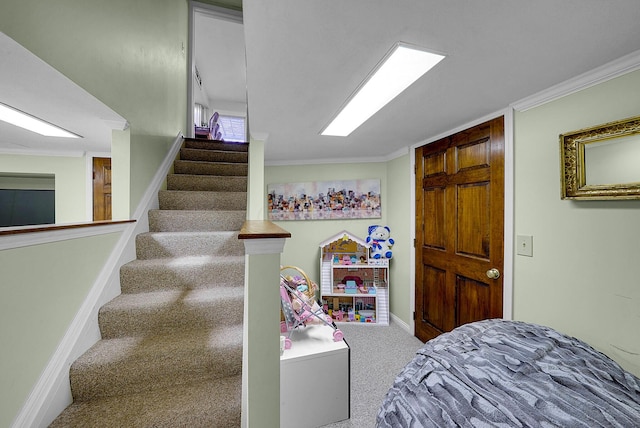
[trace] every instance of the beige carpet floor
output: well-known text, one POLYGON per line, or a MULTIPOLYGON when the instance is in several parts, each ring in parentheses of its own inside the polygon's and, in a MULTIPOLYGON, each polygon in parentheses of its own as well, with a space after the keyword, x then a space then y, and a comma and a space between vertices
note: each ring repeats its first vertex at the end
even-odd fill
POLYGON ((400 371, 413 357, 415 353, 423 344, 420 340, 410 334, 398 324, 392 322, 387 326, 382 326, 353 323, 346 323, 338 325, 351 349, 351 370, 350 419, 327 425, 324 428, 368 428, 375 427, 375 421, 378 410, 388 390, 392 385, 396 376, 400 371))

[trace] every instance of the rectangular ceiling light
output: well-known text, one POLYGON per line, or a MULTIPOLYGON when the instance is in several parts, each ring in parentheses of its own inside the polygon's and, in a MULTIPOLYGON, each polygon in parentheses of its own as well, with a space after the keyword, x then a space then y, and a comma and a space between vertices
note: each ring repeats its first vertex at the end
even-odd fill
POLYGON ((322 131, 320 135, 337 136, 347 136, 379 110, 413 83, 442 60, 445 56, 421 50, 417 47, 398 42, 385 56, 368 77, 350 98, 342 109, 329 125, 322 131))
POLYGON ((82 138, 78 135, 70 132, 16 109, 7 105, 0 103, 0 120, 45 136, 73 138, 82 138))

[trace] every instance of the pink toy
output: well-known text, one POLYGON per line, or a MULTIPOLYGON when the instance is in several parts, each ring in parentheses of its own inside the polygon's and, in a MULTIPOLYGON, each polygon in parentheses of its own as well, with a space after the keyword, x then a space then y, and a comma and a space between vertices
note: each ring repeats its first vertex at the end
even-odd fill
MULTIPOLYGON (((285 339, 285 349, 290 349, 292 345, 291 336, 293 331, 300 326, 305 326, 309 323, 321 323, 330 327, 334 330, 333 335, 334 341, 339 341, 343 339, 343 334, 333 323, 333 319, 326 314, 321 306, 314 299, 301 291, 302 282, 309 286, 308 294, 314 295, 316 287, 300 269, 295 268, 303 274, 304 282, 297 278, 286 277, 281 274, 280 285, 280 292, 282 311, 284 319, 280 326, 281 333, 290 332, 285 339)), ((342 311, 338 311, 340 314, 340 319, 342 319, 342 311)), ((281 270, 289 268, 294 267, 283 267, 281 270)))

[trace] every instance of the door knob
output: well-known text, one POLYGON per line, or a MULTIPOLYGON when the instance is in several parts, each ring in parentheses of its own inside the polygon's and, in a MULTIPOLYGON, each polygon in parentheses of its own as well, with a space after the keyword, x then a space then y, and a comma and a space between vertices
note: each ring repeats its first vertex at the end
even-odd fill
POLYGON ((491 279, 497 279, 500 277, 500 273, 498 269, 494 268, 492 268, 486 272, 487 277, 491 279))

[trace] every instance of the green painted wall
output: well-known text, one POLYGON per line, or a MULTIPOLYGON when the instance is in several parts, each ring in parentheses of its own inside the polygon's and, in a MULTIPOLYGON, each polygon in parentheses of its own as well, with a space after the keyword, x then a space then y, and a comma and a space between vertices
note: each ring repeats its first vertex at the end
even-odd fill
POLYGON ((42 59, 122 116, 130 123, 131 146, 130 151, 130 209, 134 210, 175 136, 186 129, 186 100, 187 82, 188 4, 186 0, 129 0, 98 1, 58 0, 54 2, 44 2, 36 0, 5 0, 0 11, 0 30, 42 59))
POLYGON ((387 162, 388 224, 393 225, 392 234, 396 243, 393 248, 393 257, 390 268, 391 283, 390 290, 390 312, 410 326, 412 323, 413 306, 411 304, 411 261, 414 256, 413 237, 411 233, 411 227, 414 220, 411 216, 411 210, 414 205, 411 193, 411 189, 414 184, 410 157, 408 154, 387 162))
MULTIPOLYGON (((130 122, 128 138, 121 139, 112 159, 113 169, 125 168, 126 179, 116 177, 119 193, 113 198, 124 198, 124 212, 119 212, 118 217, 129 217, 136 209, 142 196, 176 135, 186 130, 188 4, 186 0, 123 0, 103 1, 57 0, 52 2, 33 0, 4 0, 0 8, 0 30, 55 68, 130 122)), ((4 350, 0 370, 0 426, 8 426, 17 414, 68 327, 116 242, 117 236, 101 236, 0 252, 2 323, 0 330, 4 350), (6 349, 12 350, 5 360, 6 349)), ((76 197, 84 200, 84 181, 76 197)))
POLYGON ((249 147, 249 165, 248 188, 247 219, 254 220, 262 220, 265 218, 264 203, 265 198, 264 171, 264 141, 251 139, 249 147))
POLYGON ((256 254, 246 256, 245 281, 247 292, 245 298, 245 334, 247 346, 244 350, 243 375, 246 381, 247 391, 245 391, 243 420, 247 423, 246 427, 278 427, 280 419, 280 386, 279 319, 280 297, 276 291, 279 278, 280 253, 256 254), (264 285, 274 284, 273 288, 264 285))
POLYGON ((0 427, 9 427, 21 408, 58 345, 120 236, 116 233, 95 237, 70 240, 53 243, 0 251, 0 268, 2 279, 0 283, 0 342, 2 346, 2 356, 0 360, 0 427))
POLYGON ((544 324, 584 340, 614 359, 636 375, 640 375, 640 267, 638 260, 640 253, 640 201, 572 201, 560 199, 560 173, 559 134, 640 115, 640 72, 634 72, 515 115, 515 234, 533 235, 533 257, 514 256, 514 318, 544 324))
POLYGON ((90 220, 86 218, 86 198, 88 181, 86 179, 86 157, 74 157, 10 155, 0 155, 0 172, 9 173, 53 174, 55 178, 55 199, 56 223, 65 223, 82 222, 90 220))
MULTIPOLYGON (((281 259, 283 265, 292 265, 303 269, 314 281, 319 282, 320 243, 345 229, 364 240, 368 233, 368 226, 375 224, 388 225, 396 243, 393 248, 394 256, 391 262, 390 293, 390 311, 408 324, 410 319, 409 302, 410 287, 409 278, 409 266, 411 254, 409 233, 411 173, 409 156, 405 155, 389 162, 309 165, 291 166, 266 166, 265 171, 265 184, 317 181, 379 178, 381 182, 382 219, 280 221, 274 222, 290 232, 292 236, 286 243, 281 259)), ((265 213, 267 213, 265 200, 265 213)))

